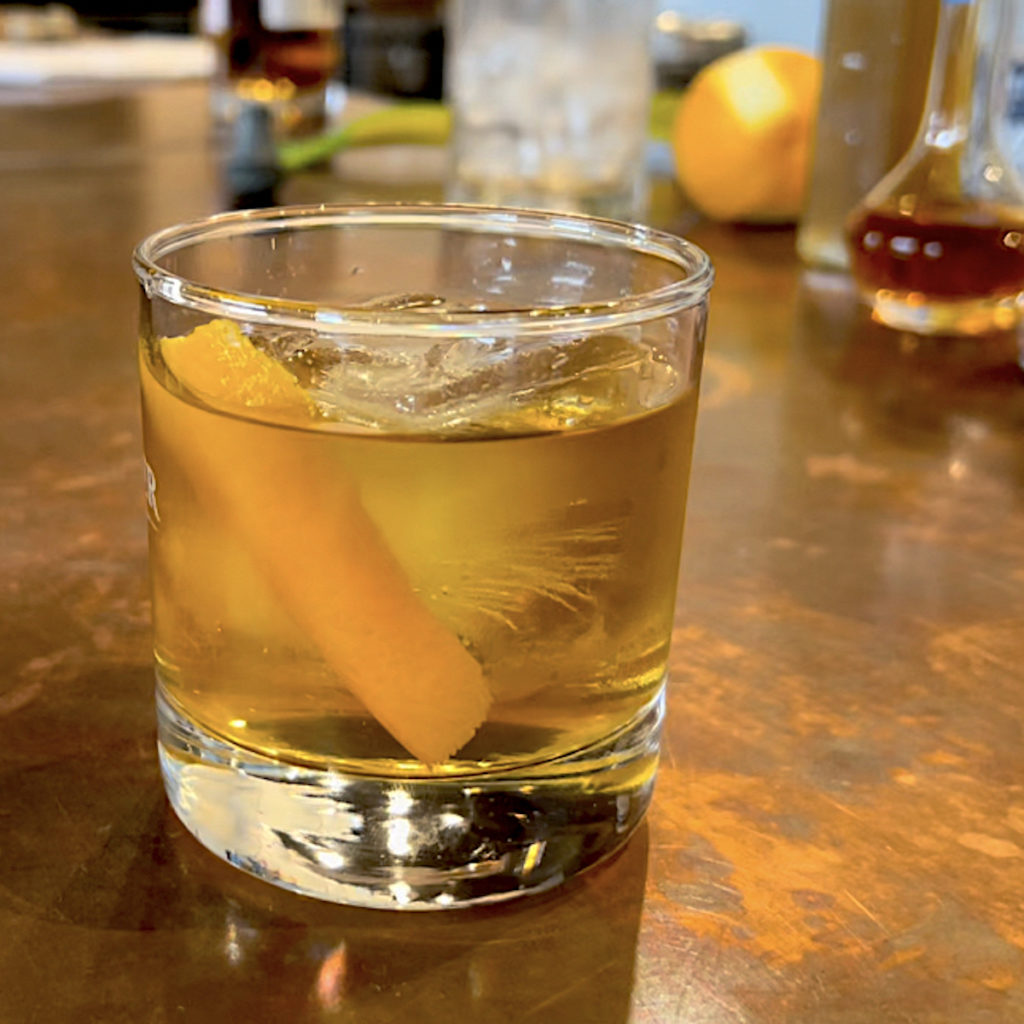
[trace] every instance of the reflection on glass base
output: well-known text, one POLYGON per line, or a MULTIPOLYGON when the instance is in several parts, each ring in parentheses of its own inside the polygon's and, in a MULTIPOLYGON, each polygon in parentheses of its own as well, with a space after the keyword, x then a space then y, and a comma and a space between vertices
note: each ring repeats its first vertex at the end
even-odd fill
POLYGON ((491 903, 546 890, 604 859, 623 844, 643 818, 653 789, 664 704, 663 690, 624 727, 600 743, 558 759, 510 771, 453 778, 391 778, 305 768, 265 758, 211 736, 181 716, 158 694, 159 752, 167 793, 178 816, 203 845, 235 866, 269 882, 320 899, 357 906, 396 909, 436 909, 491 903))
POLYGON ((648 203, 648 184, 645 174, 615 187, 580 189, 549 187, 525 180, 496 178, 478 179, 463 175, 455 175, 448 184, 445 197, 448 202, 568 212, 629 222, 644 219, 648 203))
POLYGON ((936 299, 919 292, 884 289, 873 290, 867 289, 862 292, 862 298, 872 307, 874 320, 894 329, 929 335, 950 335, 969 336, 996 333, 1015 329, 1020 324, 1024 307, 1024 295, 1010 295, 957 299, 936 299))

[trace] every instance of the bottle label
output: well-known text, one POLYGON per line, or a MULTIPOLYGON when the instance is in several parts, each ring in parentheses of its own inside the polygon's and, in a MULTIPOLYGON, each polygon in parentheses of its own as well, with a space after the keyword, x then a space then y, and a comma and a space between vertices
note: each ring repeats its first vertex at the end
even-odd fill
POLYGON ((336 30, 342 23, 342 0, 259 0, 259 15, 262 25, 267 29, 273 31, 291 31, 336 30))

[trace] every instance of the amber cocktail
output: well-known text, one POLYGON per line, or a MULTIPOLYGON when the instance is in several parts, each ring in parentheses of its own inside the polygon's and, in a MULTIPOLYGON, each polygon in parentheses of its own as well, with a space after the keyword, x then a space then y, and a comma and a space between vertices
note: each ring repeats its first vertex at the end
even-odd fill
POLYGON ((518 210, 372 206, 283 209, 226 215, 160 232, 140 245, 134 263, 145 293, 140 346, 161 760, 170 799, 183 822, 213 851, 267 880, 322 898, 367 906, 427 908, 491 901, 549 887, 614 851, 642 819, 654 782, 711 270, 702 252, 676 237, 617 223, 518 210))

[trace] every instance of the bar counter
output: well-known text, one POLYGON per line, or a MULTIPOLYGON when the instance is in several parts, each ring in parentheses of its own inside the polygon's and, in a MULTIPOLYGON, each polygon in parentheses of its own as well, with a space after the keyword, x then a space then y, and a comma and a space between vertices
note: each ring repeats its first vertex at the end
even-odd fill
MULTIPOLYGON (((410 915, 335 907, 271 888, 217 861, 184 832, 165 803, 156 760, 135 342, 138 299, 128 257, 147 232, 224 207, 203 86, 187 83, 112 94, 96 92, 0 103, 0 337, 0 1023, 115 1022, 587 1022, 591 1024, 1008 1024, 1024 1020, 1024 388, 1012 340, 926 342, 873 325, 844 276, 806 272, 795 259, 793 230, 746 230, 703 223, 684 208, 669 181, 657 182, 650 220, 705 246, 717 267, 692 478, 662 765, 650 816, 620 855, 552 893, 487 909, 410 915)), ((363 152, 285 182, 282 202, 438 198, 437 160, 363 152)))

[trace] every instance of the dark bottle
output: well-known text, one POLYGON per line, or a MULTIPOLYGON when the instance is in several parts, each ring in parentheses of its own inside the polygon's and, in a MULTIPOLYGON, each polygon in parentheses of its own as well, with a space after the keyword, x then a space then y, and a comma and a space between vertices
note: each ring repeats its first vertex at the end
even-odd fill
POLYGON ((323 127, 328 89, 339 68, 343 0, 204 0, 201 10, 202 30, 214 39, 218 54, 218 72, 214 93, 214 110, 219 120, 231 122, 245 104, 263 103, 271 112, 276 134, 300 134, 323 127))
POLYGON ((344 30, 344 81, 355 89, 372 93, 410 98, 441 99, 443 89, 444 29, 444 10, 442 0, 349 0, 346 7, 344 30))

